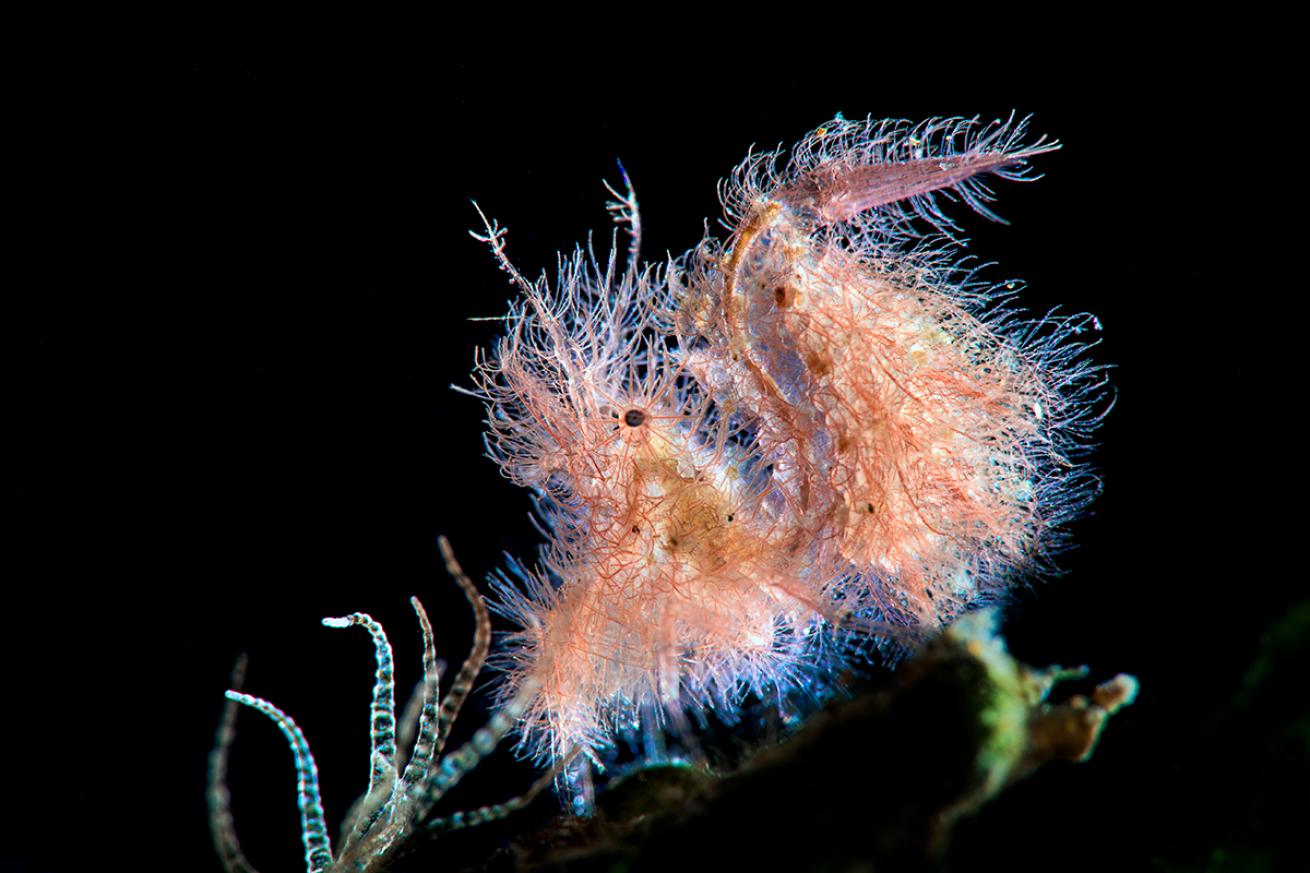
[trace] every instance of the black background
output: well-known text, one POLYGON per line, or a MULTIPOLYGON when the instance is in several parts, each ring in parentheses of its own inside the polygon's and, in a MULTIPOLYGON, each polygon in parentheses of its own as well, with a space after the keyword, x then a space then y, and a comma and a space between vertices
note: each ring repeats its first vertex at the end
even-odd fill
MULTIPOLYGON (((528 519, 530 501, 482 456, 479 402, 454 392, 498 326, 468 318, 501 315, 512 289, 468 229, 478 226, 470 198, 510 229, 508 253, 529 276, 554 269, 555 252, 609 231, 602 184, 621 157, 641 199, 647 257, 685 251, 719 213, 714 185, 751 147, 789 143, 829 117, 1034 114, 1033 129, 1060 138, 1065 150, 1040 158, 1038 184, 998 184, 1004 227, 956 210, 995 279, 1023 277, 1028 308, 1096 312, 1105 329, 1094 359, 1112 365, 1119 402, 1099 433, 1104 494, 1075 529, 1065 577, 1018 592, 1006 626, 1012 649, 1028 663, 1088 663, 1095 677, 1129 670, 1142 679, 1142 698, 1115 720, 1090 764, 1051 767, 1001 799, 1030 824, 1022 832, 993 830, 986 813, 961 832, 977 862, 1039 867, 1054 851, 1079 870, 1119 859, 1137 867, 1175 846, 1183 824, 1175 793, 1193 727, 1237 689, 1263 623, 1290 603, 1294 581, 1271 560, 1279 537, 1253 483, 1274 474, 1270 438, 1254 424, 1266 412, 1264 338, 1280 329, 1278 290, 1253 279, 1232 228, 1243 216, 1217 163, 1246 97, 1226 75, 1191 57, 1160 57, 1149 42, 1118 36, 1096 50, 970 61, 891 50, 843 59, 683 43, 483 46, 478 50, 187 53, 119 78, 94 68, 63 75, 68 102, 32 101, 21 180, 32 185, 12 238, 23 264, 9 320, 14 451, 8 493, 17 513, 11 670, 23 688, 8 720, 19 728, 1 863, 7 870, 73 869, 68 858, 124 855, 126 868, 215 870, 204 818, 204 767, 233 658, 250 653, 248 688, 295 715, 316 750, 332 827, 365 782, 372 651, 364 632, 322 629, 319 618, 363 609, 384 623, 396 648, 401 687, 416 678, 420 650, 408 596, 419 593, 435 617, 443 656, 461 659, 471 635, 467 609, 441 569, 433 540, 444 532, 475 579, 503 563, 502 550, 529 559, 539 539, 528 519)), ((231 778, 239 831, 254 864, 267 871, 300 868, 291 756, 270 724, 244 713, 231 778)), ((531 770, 500 762, 462 788, 465 802, 491 802, 526 786, 531 770)))

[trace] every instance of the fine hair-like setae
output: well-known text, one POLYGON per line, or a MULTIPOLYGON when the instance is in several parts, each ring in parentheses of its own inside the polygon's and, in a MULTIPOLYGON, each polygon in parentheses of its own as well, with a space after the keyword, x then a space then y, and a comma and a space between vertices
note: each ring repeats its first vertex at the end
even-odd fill
POLYGON ((501 340, 477 359, 474 394, 487 402, 487 450, 509 479, 534 491, 546 541, 535 568, 514 561, 493 579, 493 609, 519 625, 498 654, 502 701, 520 700, 525 686, 538 687, 524 711, 520 745, 541 764, 556 764, 580 748, 562 777, 577 811, 589 808, 595 774, 622 735, 639 735, 649 757, 659 756, 665 731, 682 736, 710 709, 730 720, 744 698, 822 697, 836 672, 890 637, 935 631, 971 608, 1002 601, 1015 579, 1049 570, 1064 541, 1062 524, 1085 508, 1100 486, 1084 462, 1092 431, 1107 410, 1105 371, 1083 355, 1100 323, 1089 314, 1028 316, 1017 307, 1018 283, 988 284, 971 268, 958 227, 942 201, 958 200, 992 220, 990 179, 1029 181, 1029 161, 1059 148, 1013 116, 1004 120, 828 121, 789 149, 750 155, 720 187, 727 238, 710 235, 685 255, 656 266, 642 263, 638 204, 626 171, 609 209, 627 232, 626 252, 582 250, 561 257, 556 280, 529 280, 509 261, 504 228, 484 217, 483 239, 517 289, 501 340))

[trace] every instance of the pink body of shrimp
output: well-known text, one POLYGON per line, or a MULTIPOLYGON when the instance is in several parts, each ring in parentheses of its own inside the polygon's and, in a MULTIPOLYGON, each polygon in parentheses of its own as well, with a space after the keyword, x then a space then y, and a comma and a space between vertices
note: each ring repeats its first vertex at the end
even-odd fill
POLYGON ((723 243, 710 237, 663 271, 640 266, 637 204, 630 188, 611 206, 633 231, 626 265, 578 253, 562 262, 556 284, 526 281, 503 255, 503 231, 490 223, 485 238, 523 293, 509 313, 507 334, 477 368, 478 394, 489 403, 489 452, 511 479, 537 491, 549 539, 539 568, 497 578, 500 611, 522 625, 502 654, 507 696, 530 676, 542 686, 522 728, 526 746, 546 761, 581 747, 569 776, 580 808, 590 795, 590 771, 621 732, 684 728, 687 714, 711 706, 729 715, 746 693, 767 695, 803 685, 842 663, 852 635, 883 624, 932 629, 1002 592, 1014 570, 1040 565, 1059 538, 1051 534, 1095 492, 1095 479, 1078 464, 1105 381, 1074 336, 1096 322, 1091 316, 1025 320, 1006 305, 1014 291, 973 285, 952 265, 960 245, 932 193, 958 196, 989 217, 984 175, 1023 180, 1027 159, 1058 147, 1043 140, 1024 145, 1024 121, 849 122, 839 117, 811 133, 792 150, 753 157, 737 168, 721 194, 732 232, 723 243))

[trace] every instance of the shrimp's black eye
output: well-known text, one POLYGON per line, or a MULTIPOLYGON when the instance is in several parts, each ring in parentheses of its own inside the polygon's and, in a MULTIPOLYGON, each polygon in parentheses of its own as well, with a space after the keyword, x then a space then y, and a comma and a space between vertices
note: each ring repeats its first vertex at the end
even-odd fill
POLYGON ((637 427, 643 424, 645 420, 645 413, 638 409, 630 409, 624 415, 624 423, 630 427, 637 427))

